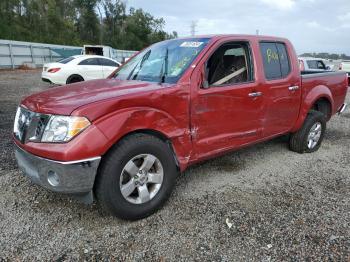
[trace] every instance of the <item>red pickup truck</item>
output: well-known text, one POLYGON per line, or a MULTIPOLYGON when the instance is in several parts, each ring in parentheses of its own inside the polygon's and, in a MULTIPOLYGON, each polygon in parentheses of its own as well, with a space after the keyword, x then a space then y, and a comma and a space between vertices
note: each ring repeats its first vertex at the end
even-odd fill
POLYGON ((285 134, 290 134, 290 150, 300 153, 316 151, 320 147, 326 128, 326 123, 334 114, 342 112, 347 107, 344 103, 348 84, 346 72, 300 72, 297 56, 290 42, 283 38, 241 35, 218 35, 176 39, 157 43, 140 52, 106 79, 72 84, 38 93, 23 99, 17 111, 14 126, 14 137, 18 165, 32 181, 49 190, 78 195, 86 202, 90 202, 95 198, 104 209, 116 216, 126 219, 137 219, 145 217, 158 210, 171 194, 177 175, 190 165, 231 151, 285 134))

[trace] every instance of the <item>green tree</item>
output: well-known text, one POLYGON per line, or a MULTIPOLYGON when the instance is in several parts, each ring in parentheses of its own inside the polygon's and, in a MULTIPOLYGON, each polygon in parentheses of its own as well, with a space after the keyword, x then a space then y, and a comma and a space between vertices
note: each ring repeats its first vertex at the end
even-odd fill
POLYGON ((95 9, 97 2, 97 0, 75 0, 75 3, 77 15, 76 20, 77 30, 81 40, 82 41, 87 44, 95 44, 99 43, 99 37, 100 31, 99 20, 97 15, 95 9))
POLYGON ((13 40, 39 42, 68 45, 99 44, 109 45, 115 48, 120 49, 138 50, 153 43, 166 39, 177 37, 177 33, 173 32, 169 34, 163 30, 165 22, 162 18, 156 18, 150 14, 140 9, 130 8, 128 13, 125 4, 122 0, 0 0, 0 38, 13 40))
POLYGON ((101 12, 101 14, 104 18, 102 20, 103 25, 102 26, 103 30, 102 41, 105 45, 116 46, 120 49, 120 44, 123 40, 122 38, 122 34, 125 33, 125 29, 126 9, 125 3, 121 1, 104 0, 101 4, 102 4, 102 9, 104 13, 101 12))

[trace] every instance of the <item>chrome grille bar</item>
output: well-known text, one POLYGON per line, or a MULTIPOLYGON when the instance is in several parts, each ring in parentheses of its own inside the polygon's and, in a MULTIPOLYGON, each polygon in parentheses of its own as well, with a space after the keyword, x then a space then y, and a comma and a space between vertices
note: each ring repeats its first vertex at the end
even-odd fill
POLYGON ((49 120, 50 116, 51 115, 37 113, 33 112, 22 107, 19 107, 16 116, 14 128, 14 135, 23 145, 29 141, 34 142, 40 142, 43 133, 46 125, 49 120))

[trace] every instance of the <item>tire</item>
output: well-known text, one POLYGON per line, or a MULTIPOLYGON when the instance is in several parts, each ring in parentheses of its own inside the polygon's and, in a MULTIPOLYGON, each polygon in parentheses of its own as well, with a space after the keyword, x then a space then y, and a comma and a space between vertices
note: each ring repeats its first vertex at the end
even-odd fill
POLYGON ((120 141, 117 145, 112 148, 108 154, 104 156, 102 164, 96 179, 94 191, 98 202, 103 211, 120 218, 128 220, 135 220, 144 218, 152 214, 162 207, 171 194, 175 184, 178 172, 173 153, 169 145, 156 137, 144 134, 134 134, 120 141), (142 167, 146 167, 144 170, 147 170, 147 164, 153 162, 147 160, 153 157, 157 159, 148 171, 141 174, 142 167), (157 182, 160 182, 160 176, 162 175, 161 183, 151 183, 151 173, 157 174, 157 182), (129 184, 131 189, 127 194, 123 191, 127 196, 123 196, 122 188, 126 188, 129 184), (144 193, 145 185, 149 194, 149 198, 145 197, 144 193), (146 181, 141 179, 147 177, 146 181), (139 182, 137 186, 133 183, 139 182), (136 188, 131 192, 133 186, 136 188), (135 179, 136 175, 140 177, 135 179))
POLYGON ((69 76, 66 82, 66 84, 68 84, 80 82, 84 81, 83 77, 79 75, 72 75, 70 76, 69 76))
POLYGON ((289 143, 290 150, 300 153, 310 153, 314 152, 318 150, 322 142, 326 128, 326 116, 322 113, 318 111, 311 110, 308 114, 302 127, 296 132, 291 135, 289 143), (317 132, 315 129, 319 123, 320 127, 317 132), (313 140, 313 142, 310 141, 313 140))

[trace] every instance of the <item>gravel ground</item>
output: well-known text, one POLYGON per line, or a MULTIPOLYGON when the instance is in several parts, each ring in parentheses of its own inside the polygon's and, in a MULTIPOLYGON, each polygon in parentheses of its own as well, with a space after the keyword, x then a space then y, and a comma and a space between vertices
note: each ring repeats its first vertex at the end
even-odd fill
POLYGON ((86 206, 66 196, 52 193, 31 184, 17 169, 10 137, 16 107, 22 97, 36 91, 47 89, 49 85, 41 82, 39 71, 0 71, 0 189, 0 260, 48 260, 65 261, 70 260, 173 261, 195 260, 206 261, 256 261, 305 260, 317 261, 324 260, 350 261, 350 113, 334 117, 329 123, 325 139, 319 151, 312 154, 296 154, 288 150, 285 138, 280 138, 235 152, 190 168, 178 180, 176 190, 163 209, 146 219, 135 222, 128 222, 101 215, 95 205, 86 206), (230 229, 226 220, 233 225, 230 229))

